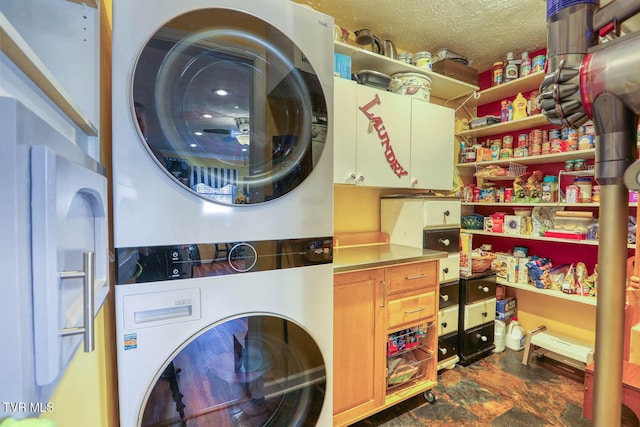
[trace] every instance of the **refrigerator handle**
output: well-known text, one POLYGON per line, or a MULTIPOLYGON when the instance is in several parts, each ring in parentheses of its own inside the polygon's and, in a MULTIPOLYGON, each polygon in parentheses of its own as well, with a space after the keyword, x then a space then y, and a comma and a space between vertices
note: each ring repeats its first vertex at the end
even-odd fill
POLYGON ((72 278, 83 278, 83 317, 84 327, 65 328, 59 331, 61 336, 84 334, 84 352, 89 353, 95 349, 94 338, 94 299, 93 295, 94 291, 94 276, 95 262, 94 251, 83 252, 83 270, 76 270, 64 271, 59 273, 61 279, 72 278))

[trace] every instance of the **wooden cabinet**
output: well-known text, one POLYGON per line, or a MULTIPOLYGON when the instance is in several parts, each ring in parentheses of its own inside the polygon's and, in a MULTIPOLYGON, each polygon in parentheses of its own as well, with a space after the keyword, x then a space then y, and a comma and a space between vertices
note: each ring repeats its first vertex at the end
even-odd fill
POLYGON ((384 346, 384 309, 383 304, 384 272, 383 268, 346 273, 336 274, 334 280, 334 382, 333 395, 335 424, 343 424, 343 421, 357 418, 363 414, 371 413, 384 402, 384 354, 381 350, 384 346))
POLYGON ((334 158, 334 183, 376 187, 431 189, 447 190, 452 188, 454 150, 451 145, 454 129, 454 111, 448 108, 358 84, 353 81, 336 78, 334 85, 334 139, 335 143, 334 158))
POLYGON ((438 260, 409 263, 352 272, 334 274, 334 426, 348 425, 422 392, 428 393, 436 385, 437 343, 437 332, 438 260))

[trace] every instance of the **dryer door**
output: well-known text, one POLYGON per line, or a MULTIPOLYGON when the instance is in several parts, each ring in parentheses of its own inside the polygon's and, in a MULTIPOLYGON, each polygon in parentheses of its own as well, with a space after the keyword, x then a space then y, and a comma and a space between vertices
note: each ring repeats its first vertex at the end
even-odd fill
POLYGON ((282 196, 296 188, 313 170, 323 150, 327 131, 327 103, 319 80, 313 68, 296 44, 275 27, 259 18, 237 10, 212 8, 190 12, 173 19, 157 30, 142 49, 136 63, 133 77, 131 107, 133 121, 138 123, 139 137, 157 163, 176 184, 206 199, 225 204, 251 204, 267 202, 282 196))
POLYGON ((326 386, 326 372, 321 352, 312 337, 300 326, 287 319, 270 315, 251 315, 218 323, 197 334, 176 353, 158 373, 154 384, 147 394, 141 416, 141 426, 180 425, 216 426, 316 426, 324 402, 326 386))

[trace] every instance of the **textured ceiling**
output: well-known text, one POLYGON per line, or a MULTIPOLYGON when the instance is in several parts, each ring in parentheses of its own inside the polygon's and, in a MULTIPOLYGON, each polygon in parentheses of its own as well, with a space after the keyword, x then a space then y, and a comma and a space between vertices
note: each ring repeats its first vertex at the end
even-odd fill
POLYGON ((496 60, 504 60, 508 51, 513 51, 518 60, 522 51, 537 50, 546 46, 546 1, 542 0, 377 0, 370 1, 358 0, 294 0, 334 17, 336 23, 352 32, 364 28, 370 29, 380 40, 391 39, 400 51, 417 52, 426 50, 434 54, 444 48, 468 58, 471 66, 480 71, 488 70, 496 60))

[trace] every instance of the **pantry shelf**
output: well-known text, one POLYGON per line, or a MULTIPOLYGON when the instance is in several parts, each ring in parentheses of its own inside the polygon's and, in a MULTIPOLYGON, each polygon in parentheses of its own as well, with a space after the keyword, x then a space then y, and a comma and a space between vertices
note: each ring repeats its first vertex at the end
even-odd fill
POLYGON ((528 285, 519 284, 508 282, 501 278, 497 278, 496 282, 501 285, 513 288, 519 289, 552 297, 589 305, 596 306, 597 304, 597 298, 595 297, 577 295, 564 293, 557 290, 536 288, 535 286, 530 284, 528 285))
POLYGON ((524 129, 533 128, 546 125, 551 125, 543 114, 537 114, 520 119, 504 122, 498 124, 486 126, 457 133, 456 136, 464 138, 480 137, 516 131, 524 129))
POLYGON ((374 70, 386 74, 390 76, 396 73, 403 72, 411 72, 425 74, 431 78, 432 82, 431 96, 449 101, 471 94, 478 90, 478 86, 463 82, 426 69, 417 67, 398 60, 389 58, 367 50, 341 42, 335 40, 334 45, 334 51, 351 57, 352 67, 352 74, 364 70, 374 70))
MULTIPOLYGON (((598 246, 598 240, 588 240, 566 239, 553 237, 520 235, 501 233, 492 232, 481 230, 465 229, 461 229, 461 233, 465 233, 477 235, 481 235, 502 238, 515 239, 550 242, 565 243, 589 246, 598 246)), ((636 245, 631 243, 627 244, 627 249, 635 249, 636 245)))
POLYGON ((565 207, 576 207, 595 208, 599 207, 599 203, 595 202, 587 203, 574 203, 552 202, 533 202, 529 203, 523 202, 522 203, 516 202, 505 203, 497 202, 462 202, 461 204, 464 206, 495 206, 514 207, 527 206, 525 207, 547 206, 558 207, 556 206, 565 207))
POLYGON ((544 71, 540 71, 517 79, 510 82, 488 88, 479 92, 479 103, 484 104, 512 97, 519 92, 526 92, 539 87, 545 75, 544 71))
POLYGON ((477 167, 481 167, 491 165, 495 165, 508 166, 511 162, 515 161, 519 164, 538 164, 562 162, 567 160, 584 159, 591 159, 595 158, 595 149, 593 148, 587 149, 540 155, 515 158, 479 162, 457 163, 456 167, 460 170, 462 175, 469 174, 473 174, 477 167))

